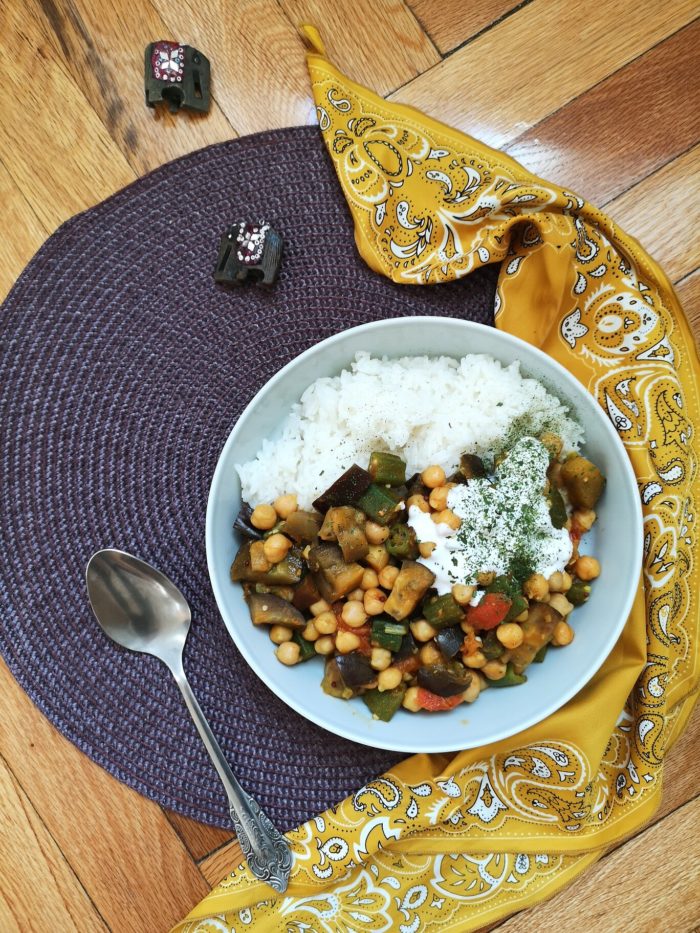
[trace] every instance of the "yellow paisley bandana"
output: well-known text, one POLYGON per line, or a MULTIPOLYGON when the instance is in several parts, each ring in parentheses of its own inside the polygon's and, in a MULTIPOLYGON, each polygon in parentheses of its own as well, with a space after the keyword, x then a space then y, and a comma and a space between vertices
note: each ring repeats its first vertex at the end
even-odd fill
POLYGON ((502 263, 496 301, 496 325, 544 349, 576 375, 605 408, 625 444, 637 474, 645 519, 643 580, 630 619, 617 646, 591 683, 561 710, 520 736, 452 756, 413 756, 335 807, 288 834, 295 854, 288 893, 277 898, 243 866, 229 874, 177 929, 194 933, 233 930, 423 932, 475 929, 548 897, 651 817, 660 800, 664 756, 684 728, 698 693, 697 449, 692 448, 700 416, 697 350, 668 278, 636 241, 619 230, 611 219, 575 194, 532 175, 512 159, 406 106, 389 103, 344 77, 326 60, 317 31, 303 28, 313 50, 308 60, 320 127, 353 216, 358 249, 371 268, 402 284, 429 285, 455 279, 486 263, 502 263))

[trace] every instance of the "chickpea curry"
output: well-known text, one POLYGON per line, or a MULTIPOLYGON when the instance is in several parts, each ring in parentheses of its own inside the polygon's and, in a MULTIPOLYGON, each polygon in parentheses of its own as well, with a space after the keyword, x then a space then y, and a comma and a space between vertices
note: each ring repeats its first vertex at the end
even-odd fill
POLYGON ((572 642, 571 612, 587 600, 601 567, 595 557, 579 554, 580 539, 597 519, 594 509, 606 483, 599 469, 579 453, 563 454, 560 439, 552 434, 522 439, 490 461, 465 452, 458 470, 448 478, 441 466, 431 465, 407 479, 405 462, 391 452, 373 452, 366 470, 354 464, 314 501, 312 511, 298 508, 296 494, 282 495, 271 504, 243 505, 234 526, 244 539, 231 568, 231 581, 242 584, 253 624, 267 626, 279 662, 293 666, 318 657, 324 658, 323 691, 342 700, 361 696, 376 720, 389 721, 398 710, 439 712, 475 701, 484 689, 523 685, 529 664, 542 662, 550 647, 561 648, 572 642), (542 470, 512 513, 503 505, 503 495, 519 466, 538 463, 542 470), (533 523, 526 517, 544 509, 546 522, 533 523), (491 524, 478 524, 474 503, 485 513, 491 524), (502 526, 499 540, 496 517, 502 526))

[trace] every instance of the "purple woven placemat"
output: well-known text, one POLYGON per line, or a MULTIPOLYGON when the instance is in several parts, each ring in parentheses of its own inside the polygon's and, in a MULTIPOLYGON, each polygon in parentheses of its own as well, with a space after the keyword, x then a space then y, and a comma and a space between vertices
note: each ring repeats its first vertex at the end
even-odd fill
POLYGON ((356 253, 348 210, 316 128, 302 127, 252 136, 208 148, 165 166, 65 225, 38 251, 2 308, 1 452, 0 519, 4 552, 0 577, 0 650, 14 675, 41 711, 80 749, 123 782, 183 815, 228 828, 226 798, 169 673, 157 660, 127 652, 108 641, 92 618, 84 590, 84 565, 95 549, 115 545, 145 558, 170 575, 191 603, 193 622, 184 661, 195 692, 240 780, 282 828, 289 828, 333 804, 402 757, 338 739, 289 710, 245 665, 220 620, 207 576, 204 542, 206 499, 217 456, 238 415, 255 392, 287 361, 319 340, 356 324, 391 316, 431 313, 491 322, 496 269, 480 270, 461 282, 433 288, 398 287, 370 271, 356 253), (211 278, 221 230, 238 218, 268 218, 285 237, 283 268, 274 289, 222 290, 211 278))

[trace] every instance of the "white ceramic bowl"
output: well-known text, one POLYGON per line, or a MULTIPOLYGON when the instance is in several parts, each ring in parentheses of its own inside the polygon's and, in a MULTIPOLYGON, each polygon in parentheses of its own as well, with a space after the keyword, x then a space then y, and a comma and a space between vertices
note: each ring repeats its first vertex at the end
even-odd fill
POLYGON ((577 693, 599 668, 617 641, 629 614, 639 578, 642 552, 642 518, 636 479, 620 439, 598 404, 562 366, 525 342, 487 326, 445 318, 413 317, 381 321, 347 330, 312 347, 279 371, 249 403, 226 441, 215 471, 209 495, 206 525, 206 546, 209 572, 218 607, 233 640, 256 674, 285 702, 312 722, 338 735, 367 745, 407 752, 439 752, 477 747, 516 734, 551 714, 577 693), (361 698, 347 702, 325 695, 320 688, 323 666, 320 660, 286 668, 276 660, 266 627, 252 626, 240 586, 230 582, 229 569, 239 545, 231 529, 240 505, 240 484, 234 464, 254 458, 264 437, 275 438, 291 406, 317 377, 337 375, 360 350, 391 356, 488 354, 506 364, 518 359, 525 374, 537 378, 567 404, 584 425, 586 436, 585 452, 607 477, 607 487, 597 509, 599 518, 586 540, 586 551, 599 557, 603 573, 593 588, 591 599, 574 613, 575 641, 563 651, 550 653, 544 664, 528 667, 528 683, 514 688, 485 691, 473 705, 462 704, 453 711, 436 714, 399 712, 390 723, 373 720, 361 698))

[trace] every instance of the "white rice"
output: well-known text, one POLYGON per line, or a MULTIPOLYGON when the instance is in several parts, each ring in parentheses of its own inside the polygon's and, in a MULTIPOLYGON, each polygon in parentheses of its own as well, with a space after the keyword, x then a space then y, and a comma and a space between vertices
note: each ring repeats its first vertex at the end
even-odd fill
POLYGON ((561 436, 566 450, 578 450, 583 440, 583 432, 566 407, 541 384, 520 374, 518 361, 506 366, 486 355, 468 355, 459 361, 446 357, 376 358, 363 351, 338 377, 318 379, 307 388, 299 403, 294 404, 277 441, 264 440, 256 459, 236 466, 242 483, 242 500, 254 504, 272 501, 281 494, 295 492, 303 509, 354 463, 366 468, 372 450, 383 450, 400 455, 407 463, 407 477, 431 464, 440 464, 449 475, 457 466, 464 451, 491 457, 517 436, 551 431, 561 436))

